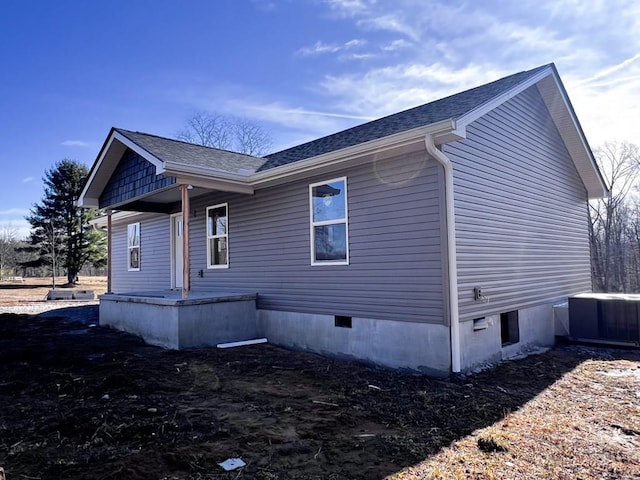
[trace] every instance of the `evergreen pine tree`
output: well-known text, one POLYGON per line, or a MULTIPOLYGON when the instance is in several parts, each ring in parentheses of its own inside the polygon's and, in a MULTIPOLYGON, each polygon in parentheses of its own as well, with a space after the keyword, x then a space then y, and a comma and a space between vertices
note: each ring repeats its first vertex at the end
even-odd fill
POLYGON ((80 271, 87 262, 97 267, 103 266, 106 262, 105 236, 93 228, 88 222, 100 214, 94 209, 84 209, 77 207, 76 203, 81 193, 88 176, 87 167, 73 160, 64 159, 45 172, 44 180, 44 194, 41 203, 34 205, 27 219, 32 227, 29 243, 39 254, 39 263, 51 265, 53 276, 61 266, 66 272, 68 284, 72 285, 76 283, 80 271))

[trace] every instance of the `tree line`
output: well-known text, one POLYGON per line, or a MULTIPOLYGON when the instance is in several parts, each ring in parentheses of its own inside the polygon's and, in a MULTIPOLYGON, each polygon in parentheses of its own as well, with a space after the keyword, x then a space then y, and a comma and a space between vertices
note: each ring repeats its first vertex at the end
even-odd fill
POLYGON ((610 196, 589 203, 589 233, 591 252, 592 283, 594 291, 603 292, 640 293, 640 182, 638 176, 640 169, 640 152, 637 145, 626 142, 608 142, 594 151, 601 172, 610 189, 610 196))
POLYGON ((86 166, 76 161, 64 159, 45 172, 43 179, 44 185, 44 194, 41 202, 34 205, 26 218, 32 227, 28 239, 19 239, 16 230, 8 226, 0 232, 0 276, 42 276, 50 272, 55 289, 55 276, 66 275, 68 284, 73 285, 77 282, 79 273, 89 266, 98 271, 104 270, 106 263, 106 237, 92 226, 91 221, 101 214, 98 210, 79 208, 76 203, 81 193, 88 176, 88 170, 86 166))

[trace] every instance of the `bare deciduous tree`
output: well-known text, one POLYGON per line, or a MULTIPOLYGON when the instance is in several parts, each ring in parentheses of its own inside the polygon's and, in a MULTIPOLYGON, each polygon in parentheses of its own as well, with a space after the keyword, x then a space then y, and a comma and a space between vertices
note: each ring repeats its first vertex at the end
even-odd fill
POLYGON ((0 279, 4 278, 7 269, 15 267, 15 260, 17 256, 16 250, 18 243, 17 230, 10 225, 0 228, 0 279))
POLYGON ((211 113, 197 112, 187 122, 186 128, 179 133, 177 139, 205 146, 228 150, 255 156, 262 156, 268 153, 274 142, 262 126, 246 118, 211 113))
POLYGON ((630 240, 630 227, 637 219, 638 209, 630 209, 632 191, 637 185, 637 175, 640 170, 640 153, 637 146, 629 143, 608 142, 594 151, 601 171, 610 188, 611 192, 608 197, 591 202, 589 209, 589 220, 591 248, 591 261, 594 289, 605 292, 627 292, 631 286, 629 281, 632 270, 632 260, 637 253, 633 249, 630 240))

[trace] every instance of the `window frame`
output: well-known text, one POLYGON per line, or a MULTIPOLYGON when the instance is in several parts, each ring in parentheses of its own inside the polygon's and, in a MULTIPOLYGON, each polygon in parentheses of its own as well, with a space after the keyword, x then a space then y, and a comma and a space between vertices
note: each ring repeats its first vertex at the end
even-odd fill
POLYGON ((141 270, 141 240, 140 236, 141 232, 141 225, 139 221, 135 223, 127 224, 127 234, 126 238, 127 244, 127 271, 133 272, 137 272, 141 270), (138 268, 131 267, 131 255, 132 251, 137 249, 138 253, 138 268), (136 239, 137 237, 137 245, 130 245, 130 231, 131 227, 135 228, 137 231, 136 239))
POLYGON ((349 246, 349 226, 348 203, 348 193, 347 176, 343 176, 309 184, 309 205, 310 237, 310 252, 311 266, 344 265, 349 265, 350 261, 349 246), (344 182, 344 217, 338 219, 314 221, 313 198, 313 191, 314 187, 331 184, 340 181, 344 182), (345 259, 341 260, 317 260, 315 246, 315 227, 329 225, 341 225, 345 224, 345 259))
POLYGON ((205 228, 207 265, 207 269, 228 269, 230 261, 229 248, 229 211, 228 202, 217 204, 206 207, 205 220, 205 228), (226 224, 227 232, 223 235, 209 235, 209 210, 218 209, 224 207, 226 213, 227 225, 226 224), (219 239, 224 237, 226 244, 226 264, 212 264, 210 244, 211 240, 219 239))

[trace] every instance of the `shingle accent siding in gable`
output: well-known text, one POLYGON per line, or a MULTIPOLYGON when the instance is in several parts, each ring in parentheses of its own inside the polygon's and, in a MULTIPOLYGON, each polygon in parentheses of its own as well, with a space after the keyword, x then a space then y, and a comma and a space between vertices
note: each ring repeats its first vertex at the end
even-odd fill
POLYGON ((146 160, 134 151, 127 149, 102 193, 99 200, 100 208, 106 208, 175 183, 175 178, 162 175, 155 175, 155 166, 146 160))
POLYGON ((586 190, 536 87, 532 87, 478 120, 467 128, 467 139, 444 146, 444 151, 454 163, 455 202, 460 316, 463 321, 483 316, 560 301, 570 295, 591 290, 586 190), (484 295, 490 298, 488 303, 475 302, 473 298, 473 287, 481 287, 484 295))

